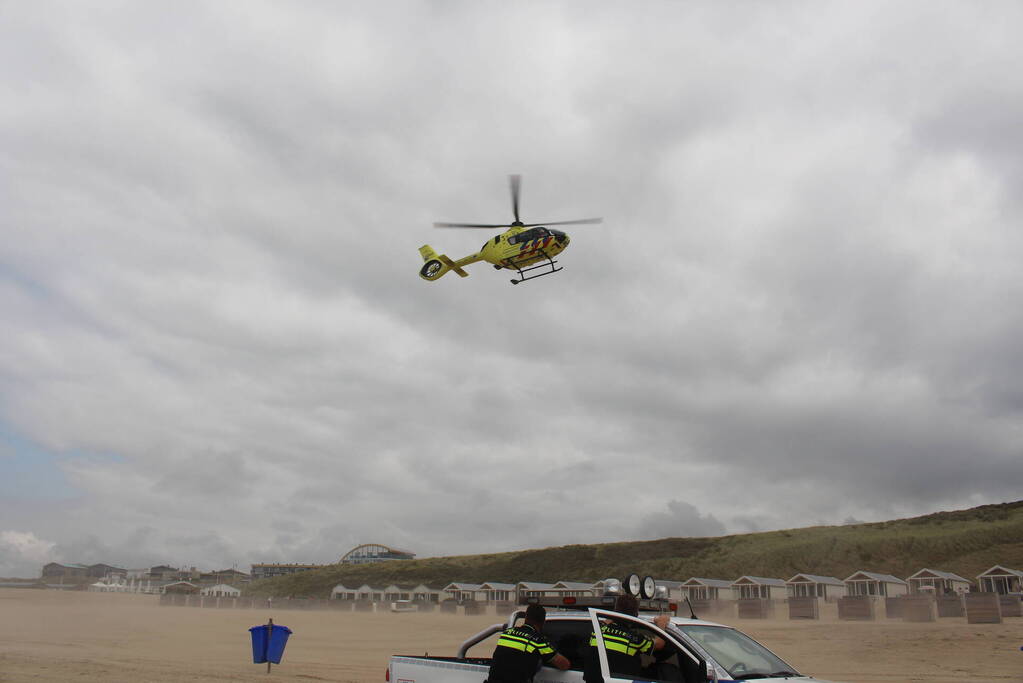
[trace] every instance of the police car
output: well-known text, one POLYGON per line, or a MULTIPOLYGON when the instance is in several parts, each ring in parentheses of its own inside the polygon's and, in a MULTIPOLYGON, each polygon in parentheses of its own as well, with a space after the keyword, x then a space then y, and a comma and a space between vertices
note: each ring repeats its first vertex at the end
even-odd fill
MULTIPOLYGON (((639 680, 672 683, 724 683, 753 680, 762 681, 822 681, 800 673, 768 649, 737 629, 701 619, 673 616, 663 631, 653 623, 654 616, 674 609, 665 598, 640 599, 640 614, 636 618, 613 611, 614 594, 593 598, 528 599, 549 608, 544 632, 558 651, 570 660, 572 668, 562 671, 542 666, 534 678, 534 683, 583 683, 583 661, 592 633, 600 630, 600 620, 612 617, 647 635, 657 635, 665 640, 666 646, 652 655, 642 655, 645 678, 620 675, 610 669, 602 638, 595 639, 604 683, 639 680)), ((396 683, 482 683, 486 679, 490 664, 489 657, 468 657, 469 650, 518 622, 526 613, 519 609, 503 624, 496 624, 464 641, 455 657, 392 656, 386 679, 396 683)))

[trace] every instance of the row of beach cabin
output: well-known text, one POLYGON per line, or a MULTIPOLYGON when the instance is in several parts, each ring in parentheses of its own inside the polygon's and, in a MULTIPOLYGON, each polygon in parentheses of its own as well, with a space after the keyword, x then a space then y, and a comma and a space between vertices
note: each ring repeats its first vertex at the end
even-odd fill
MULTIPOLYGON (((814 597, 830 603, 848 596, 867 596, 882 598, 919 594, 944 595, 961 595, 971 590, 1006 595, 1023 594, 1023 572, 997 565, 977 576, 976 587, 969 580, 952 572, 924 568, 904 580, 893 575, 859 570, 845 579, 804 573, 797 574, 787 580, 745 575, 734 581, 696 577, 683 581, 658 580, 657 585, 667 589, 669 600, 711 602, 755 599, 779 601, 794 598, 814 597)), ((450 583, 445 586, 418 585, 414 586, 396 585, 377 587, 366 585, 351 587, 339 584, 333 590, 330 598, 351 601, 437 603, 452 601, 459 603, 515 603, 529 597, 576 597, 602 595, 607 580, 592 583, 568 581, 552 583, 525 582, 513 583, 450 583)))

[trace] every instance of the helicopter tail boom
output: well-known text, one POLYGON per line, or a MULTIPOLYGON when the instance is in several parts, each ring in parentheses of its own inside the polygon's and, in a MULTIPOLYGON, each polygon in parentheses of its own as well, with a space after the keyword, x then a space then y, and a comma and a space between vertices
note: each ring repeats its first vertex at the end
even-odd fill
POLYGON ((453 261, 447 256, 443 254, 439 255, 428 245, 423 245, 419 250, 425 263, 420 272, 420 276, 424 279, 432 281, 440 278, 450 270, 455 272, 462 277, 467 277, 468 273, 458 264, 453 261))

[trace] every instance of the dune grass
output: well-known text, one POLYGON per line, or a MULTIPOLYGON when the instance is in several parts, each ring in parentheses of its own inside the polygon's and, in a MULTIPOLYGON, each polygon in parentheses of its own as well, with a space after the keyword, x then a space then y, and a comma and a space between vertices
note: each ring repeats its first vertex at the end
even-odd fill
POLYGON ((667 580, 685 580, 694 576, 733 580, 745 574, 786 579, 801 572, 838 577, 842 579, 861 569, 906 577, 925 567, 954 572, 971 580, 996 563, 1015 568, 1023 566, 1023 500, 884 522, 836 526, 825 526, 708 538, 668 538, 651 541, 565 546, 491 554, 431 558, 360 565, 330 565, 317 570, 255 582, 245 590, 250 595, 328 597, 334 585, 358 586, 367 583, 374 586, 424 584, 441 587, 451 582, 592 581, 636 572, 667 580))

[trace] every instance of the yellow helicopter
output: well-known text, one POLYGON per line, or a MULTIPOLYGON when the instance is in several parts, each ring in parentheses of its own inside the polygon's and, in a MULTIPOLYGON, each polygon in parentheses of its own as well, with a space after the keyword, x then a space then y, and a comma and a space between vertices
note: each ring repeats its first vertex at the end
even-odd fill
POLYGON ((516 271, 519 279, 512 279, 510 283, 515 284, 560 271, 554 258, 568 246, 570 239, 566 233, 547 227, 554 225, 585 224, 600 223, 602 218, 591 218, 556 222, 524 224, 519 217, 519 199, 521 180, 520 175, 510 175, 510 183, 514 220, 511 224, 479 224, 436 222, 433 226, 441 228, 478 228, 483 229, 508 228, 504 232, 485 243, 479 252, 456 260, 442 254, 438 255, 428 244, 419 249, 425 263, 420 270, 420 275, 424 280, 435 281, 451 270, 462 277, 468 277, 465 266, 480 261, 490 262, 496 270, 507 269, 516 271))

